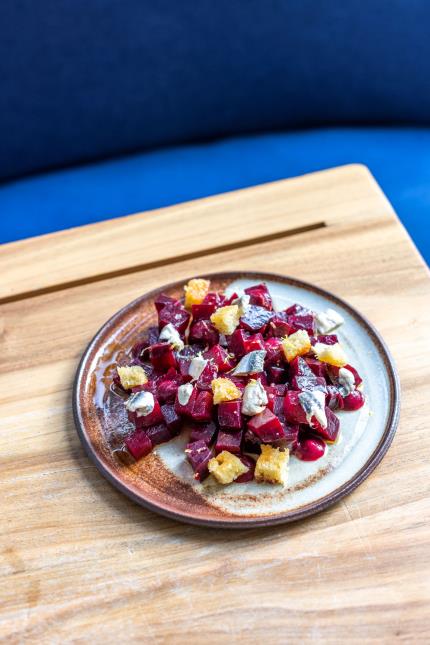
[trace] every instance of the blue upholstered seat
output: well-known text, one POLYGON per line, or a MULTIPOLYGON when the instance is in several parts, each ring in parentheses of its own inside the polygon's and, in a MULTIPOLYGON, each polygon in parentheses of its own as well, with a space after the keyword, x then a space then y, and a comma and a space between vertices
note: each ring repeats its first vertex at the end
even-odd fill
POLYGON ((223 140, 215 143, 168 148, 43 174, 0 185, 0 228, 2 241, 8 241, 168 205, 205 196, 347 163, 358 162, 366 164, 376 177, 424 256, 430 262, 430 129, 396 128, 336 128, 250 136, 223 140))

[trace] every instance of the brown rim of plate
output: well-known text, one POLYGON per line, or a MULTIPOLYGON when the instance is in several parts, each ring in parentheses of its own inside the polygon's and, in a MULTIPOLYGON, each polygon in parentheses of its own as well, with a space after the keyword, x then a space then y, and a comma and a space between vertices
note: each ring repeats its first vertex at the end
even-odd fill
POLYGON ((182 279, 162 286, 144 294, 128 304, 116 313, 101 327, 87 347, 81 359, 76 373, 73 390, 73 412, 77 432, 87 454, 101 473, 107 480, 128 497, 138 504, 157 513, 176 520, 201 526, 239 529, 269 526, 298 520, 319 512, 334 504, 361 484, 372 472, 381 461, 391 444, 398 425, 400 413, 400 382, 392 356, 380 334, 368 320, 346 301, 326 290, 307 282, 279 274, 266 272, 240 271, 225 272, 208 273, 201 277, 228 282, 243 278, 261 281, 270 280, 297 287, 313 292, 326 298, 346 309, 367 332, 375 344, 382 358, 389 378, 390 392, 390 407, 389 414, 384 432, 379 443, 365 464, 345 483, 327 495, 296 510, 270 515, 240 516, 220 513, 220 519, 195 516, 175 510, 174 499, 170 506, 157 505, 129 488, 121 479, 118 473, 106 464, 101 458, 87 433, 81 411, 81 401, 85 379, 89 376, 90 359, 94 351, 98 349, 103 336, 108 327, 115 327, 128 312, 139 303, 155 298, 159 293, 183 286, 190 278, 182 279))

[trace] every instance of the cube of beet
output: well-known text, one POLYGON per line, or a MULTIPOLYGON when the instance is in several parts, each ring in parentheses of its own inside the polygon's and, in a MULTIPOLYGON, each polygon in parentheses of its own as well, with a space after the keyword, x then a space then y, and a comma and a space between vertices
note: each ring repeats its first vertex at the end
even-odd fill
POLYGON ((283 367, 275 365, 268 366, 266 371, 269 382, 277 384, 281 383, 285 383, 287 378, 288 374, 287 370, 283 367))
POLYGON ((218 429, 214 421, 208 423, 203 425, 196 425, 192 430, 190 437, 190 442, 200 441, 204 441, 208 445, 212 443, 215 438, 218 429))
POLYGON ((283 355, 282 346, 282 342, 280 338, 271 337, 266 340, 264 348, 266 351, 265 363, 267 366, 277 364, 282 360, 283 355))
POLYGON ((200 345, 204 345, 211 346, 217 344, 219 340, 219 334, 213 325, 209 320, 202 320, 195 322, 191 325, 189 337, 190 342, 195 343, 200 345))
POLYGON ((287 423, 294 424, 307 424, 306 414, 301 405, 299 398, 300 392, 292 390, 288 390, 285 395, 284 402, 284 410, 285 416, 287 423))
POLYGON ((331 410, 342 409, 344 408, 344 400, 337 386, 333 385, 327 385, 326 404, 331 410))
POLYGON ((154 303, 157 310, 157 312, 161 311, 166 305, 180 307, 182 307, 180 301, 172 297, 165 294, 161 294, 155 299, 154 303))
POLYGON ((157 399, 154 399, 154 407, 151 413, 145 415, 141 415, 137 410, 136 415, 136 427, 141 428, 146 428, 163 422, 163 417, 160 405, 157 399))
POLYGON ((273 413, 279 418, 281 422, 285 421, 284 402, 284 396, 280 396, 276 395, 275 394, 272 409, 273 413))
POLYGON ((198 389, 203 390, 207 390, 208 392, 212 392, 211 382, 217 377, 218 373, 218 368, 214 362, 208 362, 202 372, 197 381, 197 385, 198 389))
POLYGON ((307 331, 309 335, 314 335, 316 327, 315 322, 315 316, 311 313, 301 315, 289 315, 287 320, 289 324, 292 328, 294 332, 299 330, 303 330, 307 331))
POLYGON ((169 323, 171 323, 180 334, 184 334, 188 326, 191 316, 182 306, 167 304, 158 312, 159 330, 169 323))
POLYGON ((267 406, 269 410, 274 411, 275 397, 276 399, 277 393, 277 392, 274 386, 275 385, 265 385, 265 388, 268 400, 267 406))
POLYGON ((360 408, 364 405, 365 399, 363 394, 358 390, 353 390, 350 394, 343 398, 343 405, 344 409, 350 411, 354 411, 360 408))
POLYGON ((226 402, 221 402, 218 406, 218 421, 221 428, 234 429, 240 429, 242 426, 241 405, 241 401, 230 401, 226 402))
POLYGON ((219 372, 223 372, 231 370, 234 366, 234 362, 225 348, 218 344, 216 344, 206 351, 203 356, 206 359, 213 362, 217 367, 219 372))
POLYGON ((236 329, 233 333, 229 338, 228 345, 229 351, 233 353, 236 357, 238 359, 247 353, 245 344, 248 334, 242 329, 236 329))
POLYGON ((145 456, 151 452, 152 448, 152 444, 151 440, 144 431, 140 430, 136 430, 124 441, 130 454, 137 460, 145 456))
POLYGON ((192 305, 192 312, 193 322, 202 319, 209 319, 211 315, 215 312, 217 306, 213 303, 209 304, 204 304, 200 304, 192 305))
POLYGON ((311 338, 311 344, 314 345, 318 342, 323 344, 332 345, 337 343, 338 339, 337 335, 331 334, 329 335, 319 335, 315 337, 311 338))
POLYGON ((216 454, 217 454, 225 450, 231 453, 236 454, 241 453, 242 434, 242 430, 236 430, 228 432, 229 431, 221 430, 218 433, 217 440, 215 446, 215 450, 216 454))
POLYGON ((153 446, 169 441, 173 436, 171 432, 165 424, 161 423, 162 424, 155 425, 148 428, 145 431, 151 442, 153 446))
POLYGON ((208 475, 208 469, 207 467, 210 460, 214 455, 213 449, 210 449, 204 441, 196 441, 188 444, 185 450, 186 456, 193 469, 195 479, 201 481, 208 475))
POLYGON ((272 337, 284 337, 289 335, 293 332, 293 328, 288 321, 288 315, 284 312, 277 312, 271 319, 268 325, 268 334, 272 337))
POLYGON ((213 400, 213 396, 211 392, 205 391, 200 391, 197 395, 190 415, 193 420, 199 422, 208 422, 212 419, 213 400))
POLYGON ((291 385, 293 389, 303 391, 312 391, 316 389, 326 391, 326 383, 324 378, 317 377, 310 368, 305 360, 300 357, 296 357, 290 364, 290 371, 291 385))
POLYGON ((175 434, 180 430, 181 424, 181 418, 177 413, 173 404, 166 404, 161 406, 161 410, 164 422, 167 427, 173 436, 175 434))
POLYGON ((304 359, 308 366, 317 377, 323 378, 327 378, 327 373, 326 364, 322 363, 322 362, 315 358, 306 358, 304 359))
POLYGON ((248 472, 245 473, 238 477, 234 482, 237 483, 244 483, 253 480, 254 476, 255 468, 255 460, 248 456, 243 454, 237 455, 244 465, 248 468, 248 472))
POLYGON ((293 446, 297 440, 299 433, 299 429, 300 429, 299 425, 294 425, 283 423, 283 425, 285 432, 285 445, 289 447, 293 446))
POLYGON ((259 332, 264 333, 268 322, 272 318, 273 314, 272 312, 262 307, 254 305, 250 305, 245 313, 240 320, 240 327, 250 332, 254 333, 259 332))
POLYGON ((227 300, 227 296, 224 294, 216 292, 209 292, 205 297, 202 304, 214 304, 216 308, 220 307, 225 306, 227 300))
POLYGON ((190 397, 186 405, 182 405, 179 401, 177 392, 174 407, 178 415, 182 416, 191 417, 194 405, 198 394, 198 390, 194 387, 190 397))
POLYGON ((267 287, 264 283, 262 283, 247 288, 243 291, 250 296, 250 304, 260 306, 265 308, 271 311, 273 309, 273 305, 271 296, 267 287))
POLYGON ((264 343, 264 339, 261 333, 257 333, 249 336, 245 341, 245 354, 255 350, 264 350, 265 348, 264 343))
POLYGON ((164 380, 158 383, 157 390, 157 398, 161 403, 174 402, 176 397, 176 393, 178 389, 179 385, 176 380, 164 380))
POLYGON ((177 363, 175 355, 169 344, 165 343, 158 343, 151 346, 149 350, 150 354, 150 359, 153 366, 155 370, 162 372, 166 372, 170 367, 177 368, 177 363))
POLYGON ((248 422, 248 429, 264 443, 272 443, 285 438, 285 431, 278 417, 267 408, 263 412, 252 417, 248 422))
POLYGON ((314 432, 322 437, 326 441, 330 442, 334 442, 338 435, 340 424, 339 419, 329 407, 325 407, 325 412, 327 420, 327 427, 323 428, 315 419, 313 416, 312 421, 312 428, 314 432))
POLYGON ((309 313, 313 313, 309 309, 297 303, 291 306, 285 310, 285 313, 289 315, 304 315, 309 313))

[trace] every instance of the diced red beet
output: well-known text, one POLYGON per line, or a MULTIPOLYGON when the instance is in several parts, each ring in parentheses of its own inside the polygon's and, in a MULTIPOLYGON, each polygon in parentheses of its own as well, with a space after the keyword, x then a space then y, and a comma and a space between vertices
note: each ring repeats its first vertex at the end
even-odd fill
POLYGON ((218 429, 214 421, 208 423, 203 425, 196 425, 192 430, 190 437, 190 442, 199 441, 204 441, 208 445, 213 441, 216 435, 218 429))
POLYGON ((179 385, 179 383, 175 380, 163 380, 158 384, 157 389, 157 397, 161 403, 174 402, 179 385))
POLYGON ((331 334, 327 335, 319 335, 315 337, 311 338, 311 344, 314 345, 318 342, 318 343, 322 343, 328 345, 332 345, 337 343, 338 339, 337 335, 331 334))
POLYGON ((263 283, 246 288, 244 291, 245 293, 250 296, 250 304, 260 306, 265 308, 269 310, 273 310, 273 305, 271 296, 267 286, 263 283))
POLYGON ((191 417, 194 405, 198 394, 198 390, 194 387, 191 395, 187 404, 185 405, 181 405, 178 398, 178 393, 177 393, 174 406, 176 412, 179 415, 191 417))
POLYGON ((220 307, 225 306, 227 299, 227 298, 225 294, 214 292, 209 292, 205 297, 202 304, 214 304, 216 308, 220 307))
POLYGON ((193 322, 201 319, 209 319, 211 315, 215 312, 216 308, 215 303, 205 304, 200 304, 192 305, 192 310, 193 322))
POLYGON ((161 294, 155 299, 154 303, 158 313, 160 311, 167 305, 171 306, 182 307, 181 302, 178 300, 172 297, 165 294, 161 294))
POLYGON ((172 433, 164 423, 160 423, 162 424, 155 425, 148 428, 145 431, 147 435, 150 439, 153 446, 166 442, 172 439, 173 435, 172 433))
POLYGON ((279 396, 275 394, 273 401, 273 405, 272 410, 275 415, 279 418, 281 422, 285 420, 284 403, 284 398, 283 396, 279 396))
POLYGON ((211 346, 217 344, 219 340, 219 333, 210 321, 201 319, 191 325, 189 338, 190 342, 196 343, 197 344, 211 346))
POLYGON ((327 385, 326 405, 332 410, 340 409, 344 409, 344 403, 343 398, 340 393, 338 388, 333 385, 327 385))
POLYGON ((288 374, 287 370, 283 367, 275 365, 269 365, 266 370, 268 379, 269 382, 277 384, 285 382, 288 374))
POLYGON ((242 430, 236 430, 228 432, 221 429, 218 433, 217 440, 215 445, 215 449, 216 455, 224 450, 237 455, 241 450, 242 436, 242 430))
POLYGON ((228 371, 233 368, 235 363, 225 348, 218 344, 216 344, 206 351, 203 355, 205 359, 212 361, 217 367, 219 372, 223 372, 228 371))
POLYGON ((266 352, 265 363, 267 365, 273 365, 279 363, 282 359, 283 354, 282 351, 282 342, 280 338, 273 338, 268 338, 265 342, 265 347, 266 352))
POLYGON ((151 440, 144 431, 140 430, 135 430, 125 441, 128 450, 135 460, 138 460, 143 457, 150 453, 152 449, 152 444, 151 440))
POLYGON ((204 441, 200 440, 188 444, 185 450, 187 458, 193 469, 195 479, 201 481, 208 475, 208 464, 210 460, 214 455, 213 449, 210 449, 204 441))
POLYGON ((307 424, 306 414, 302 407, 300 402, 299 397, 300 392, 292 390, 288 390, 285 395, 284 402, 284 409, 285 417, 287 422, 293 424, 307 424))
POLYGON ((345 410, 352 411, 357 410, 363 406, 365 401, 364 395, 358 390, 353 390, 350 394, 343 398, 344 408, 345 410))
POLYGON ((248 429, 259 439, 264 443, 272 443, 285 438, 285 432, 279 419, 276 415, 267 408, 263 412, 252 417, 248 422, 248 429))
POLYGON ((218 372, 217 365, 213 362, 208 362, 204 368, 196 383, 197 387, 201 390, 205 390, 211 393, 212 389, 211 384, 213 379, 217 378, 218 372))
POLYGON ((175 355, 169 344, 165 343, 158 343, 151 346, 149 350, 150 354, 150 359, 153 366, 157 371, 163 372, 167 371, 170 367, 177 368, 177 363, 175 355))
POLYGON ((277 392, 275 387, 271 385, 265 385, 265 388, 268 400, 267 406, 269 410, 274 411, 275 399, 277 395, 277 392))
POLYGON ((285 310, 285 313, 289 315, 305 315, 311 313, 313 313, 309 309, 297 303, 291 306, 285 310))
POLYGON ((177 329, 180 334, 184 334, 188 326, 191 316, 182 306, 167 304, 158 312, 159 326, 159 331, 166 325, 170 323, 177 329))
POLYGON ((303 330, 307 331, 309 335, 313 335, 315 332, 315 316, 311 313, 301 315, 288 315, 288 322, 294 332, 299 330, 303 330))
POLYGON ((285 434, 285 445, 289 447, 293 446, 297 440, 299 433, 299 425, 294 425, 283 423, 285 434))
POLYGON ((319 459, 324 455, 326 448, 326 444, 321 438, 309 435, 299 436, 299 437, 293 447, 292 452, 297 458, 303 461, 315 461, 319 459))
POLYGON ((163 422, 164 420, 158 400, 154 397, 154 407, 151 413, 144 415, 140 415, 136 411, 135 423, 137 428, 144 428, 156 425, 163 422))
POLYGON ((314 374, 318 377, 323 378, 327 378, 327 373, 326 364, 322 362, 315 358, 307 357, 304 359, 308 366, 314 374))
POLYGON ((325 410, 327 421, 327 426, 328 427, 324 428, 316 421, 314 417, 312 419, 312 427, 313 431, 320 436, 326 441, 333 443, 337 438, 340 426, 340 422, 338 418, 330 408, 326 406, 325 410))
POLYGON ((248 334, 242 329, 236 329, 233 333, 228 340, 228 345, 229 351, 233 353, 238 359, 247 353, 245 344, 248 337, 248 334))
POLYGON ((285 393, 286 392, 288 388, 287 384, 283 384, 279 383, 274 386, 276 390, 277 396, 284 397, 285 393))
POLYGON ((199 422, 208 422, 212 419, 213 400, 213 396, 211 392, 205 391, 200 391, 197 395, 190 415, 193 420, 199 422))
POLYGON ((244 316, 241 317, 239 326, 247 331, 255 333, 258 332, 264 333, 268 322, 274 314, 263 307, 254 305, 250 305, 247 310, 244 316))
POLYGON ((291 385, 293 389, 303 391, 312 391, 317 389, 326 392, 326 383, 325 378, 317 377, 310 368, 305 360, 300 357, 296 357, 290 364, 291 385))
POLYGON ((173 404, 166 404, 161 406, 161 410, 164 422, 172 435, 176 434, 180 429, 181 425, 181 418, 177 413, 173 404))
POLYGON ((264 339, 261 333, 251 335, 247 337, 245 341, 245 353, 248 353, 252 351, 259 350, 264 350, 265 348, 264 343, 264 339))
POLYGON ((188 380, 192 380, 192 378, 189 374, 189 369, 191 361, 191 357, 187 357, 179 356, 177 360, 178 366, 179 371, 182 376, 188 380))
POLYGON ((248 469, 248 472, 244 473, 235 480, 234 479, 235 483, 244 483, 250 481, 254 478, 255 464, 255 460, 250 457, 246 455, 241 454, 237 456, 248 469))
POLYGON ((228 401, 226 402, 221 402, 218 406, 218 421, 221 428, 234 429, 240 429, 242 426, 241 401, 228 401))
POLYGON ((288 315, 284 312, 277 312, 271 319, 268 326, 268 334, 273 337, 284 337, 290 335, 294 330, 288 321, 288 315))

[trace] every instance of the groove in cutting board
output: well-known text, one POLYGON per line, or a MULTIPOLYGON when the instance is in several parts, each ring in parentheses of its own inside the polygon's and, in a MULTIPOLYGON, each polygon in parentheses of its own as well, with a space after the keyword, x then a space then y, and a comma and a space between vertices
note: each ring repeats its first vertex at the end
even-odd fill
POLYGON ((273 233, 227 244, 211 247, 190 253, 181 254, 160 260, 128 267, 110 272, 106 272, 85 278, 73 281, 69 281, 46 287, 25 292, 2 298, 0 298, 0 305, 55 292, 83 285, 92 283, 162 266, 166 266, 180 262, 193 259, 200 258, 217 253, 253 246, 254 245, 281 239, 324 228, 328 225, 322 221, 287 230, 273 233))

